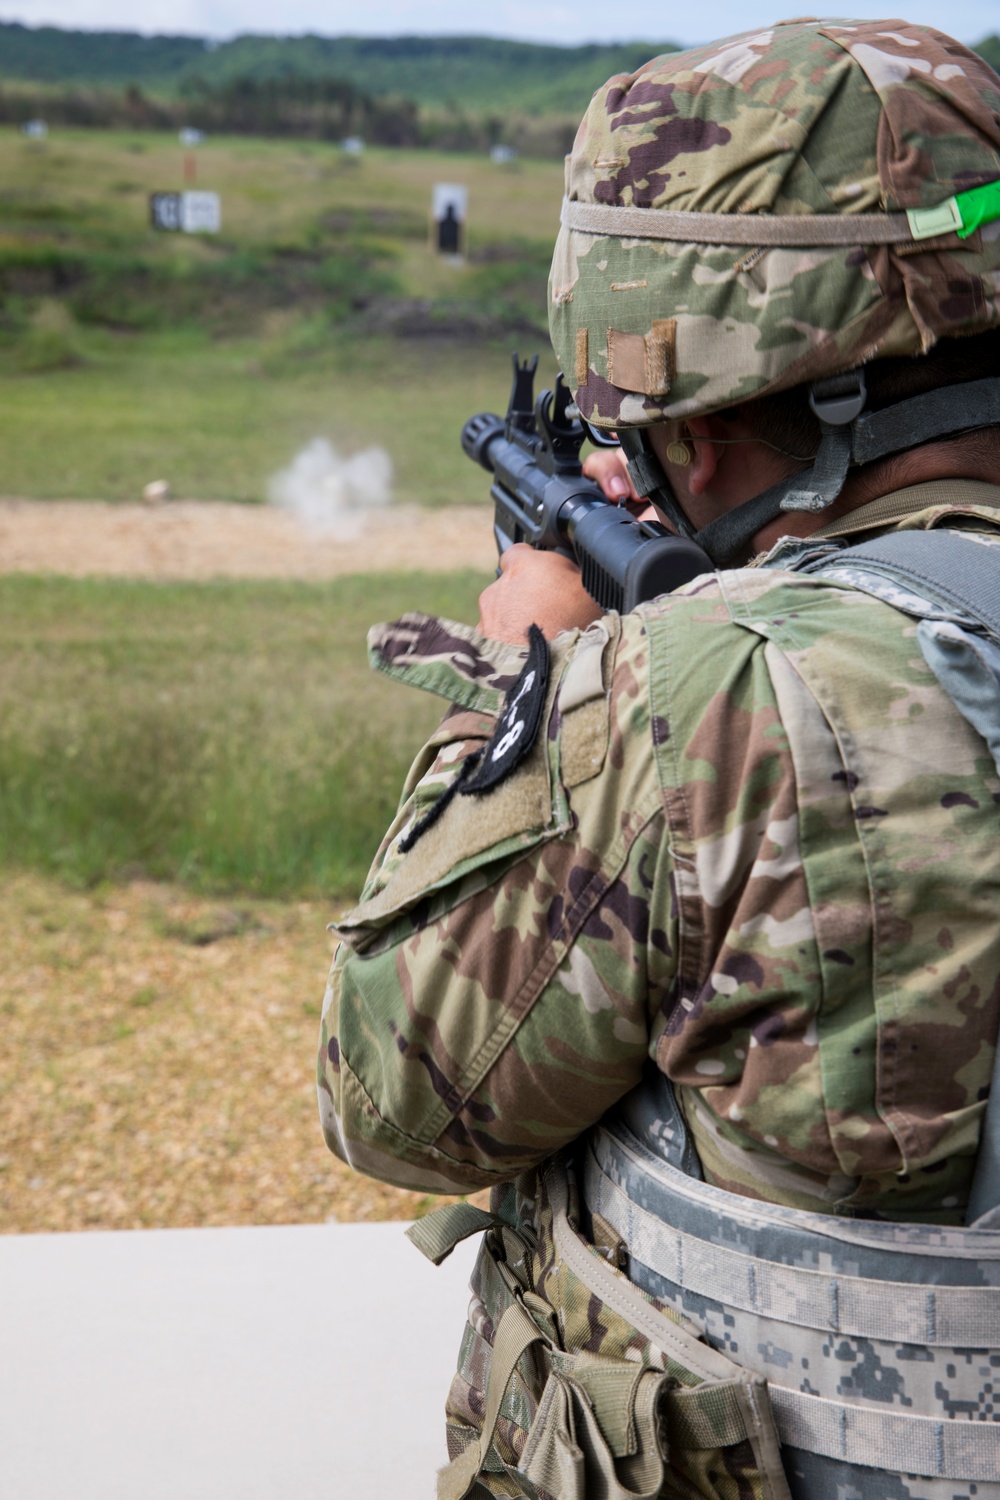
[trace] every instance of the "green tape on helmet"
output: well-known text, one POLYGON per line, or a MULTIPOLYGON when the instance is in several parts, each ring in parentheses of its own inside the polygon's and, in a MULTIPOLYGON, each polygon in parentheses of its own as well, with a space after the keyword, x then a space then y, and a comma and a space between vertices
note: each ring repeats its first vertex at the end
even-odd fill
POLYGON ((970 237, 978 228, 1000 218, 1000 181, 995 181, 953 196, 941 203, 929 208, 909 210, 907 215, 913 239, 918 241, 953 232, 963 239, 970 237))
POLYGON ((955 200, 961 213, 962 227, 957 231, 960 238, 967 238, 983 225, 1000 219, 1000 180, 970 190, 957 196, 955 200))

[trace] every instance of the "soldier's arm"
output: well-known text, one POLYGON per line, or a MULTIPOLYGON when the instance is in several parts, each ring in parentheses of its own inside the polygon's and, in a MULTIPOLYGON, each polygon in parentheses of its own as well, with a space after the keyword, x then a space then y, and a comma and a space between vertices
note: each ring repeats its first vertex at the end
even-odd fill
POLYGON ((651 1046, 651 1017, 667 1011, 675 947, 668 916, 650 908, 654 893, 670 889, 662 801, 650 757, 630 754, 630 746, 648 744, 648 706, 629 657, 643 646, 638 636, 624 649, 599 625, 571 647, 557 646, 542 732, 531 755, 508 778, 481 797, 457 797, 407 852, 399 847, 490 729, 491 716, 456 710, 421 757, 359 908, 341 926, 344 941, 334 961, 326 998, 319 1064, 320 1111, 330 1148, 360 1170, 398 1184, 435 1191, 467 1190, 510 1178, 574 1138, 638 1081, 651 1046), (591 666, 576 669, 576 687, 567 693, 574 657, 584 660, 589 642, 591 666))

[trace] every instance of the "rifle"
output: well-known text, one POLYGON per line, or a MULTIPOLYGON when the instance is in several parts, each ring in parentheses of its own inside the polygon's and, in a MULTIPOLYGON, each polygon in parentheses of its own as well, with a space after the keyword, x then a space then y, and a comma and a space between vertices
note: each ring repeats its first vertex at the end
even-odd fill
POLYGON ((538 355, 523 363, 513 354, 514 376, 506 418, 488 412, 471 417, 464 426, 461 439, 464 452, 494 475, 490 493, 495 505, 494 529, 499 555, 517 542, 570 555, 580 568, 585 589, 602 609, 628 613, 640 603, 671 591, 714 567, 702 549, 654 521, 636 520, 626 507, 609 502, 598 485, 583 477, 579 454, 586 437, 601 441, 581 420, 561 373, 554 392, 545 389, 535 403, 533 392, 538 355))

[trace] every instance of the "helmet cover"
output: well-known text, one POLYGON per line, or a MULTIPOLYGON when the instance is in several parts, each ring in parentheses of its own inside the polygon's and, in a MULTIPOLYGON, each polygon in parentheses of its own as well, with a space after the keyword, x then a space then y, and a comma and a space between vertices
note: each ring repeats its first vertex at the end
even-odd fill
POLYGON ((633 74, 615 76, 595 94, 566 162, 566 200, 549 285, 551 339, 583 416, 597 427, 643 426, 712 411, 844 371, 873 359, 925 353, 940 339, 982 332, 1000 324, 1000 217, 948 218, 956 197, 1000 180, 1000 79, 981 57, 938 31, 902 22, 808 21, 791 22, 655 59, 633 74))

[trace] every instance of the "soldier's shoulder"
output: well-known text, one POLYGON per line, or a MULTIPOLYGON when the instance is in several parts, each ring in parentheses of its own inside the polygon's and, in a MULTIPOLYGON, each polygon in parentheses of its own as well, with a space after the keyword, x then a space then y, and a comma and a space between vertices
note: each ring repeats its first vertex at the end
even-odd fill
POLYGON ((487 638, 470 625, 413 611, 393 621, 375 625, 368 633, 369 662, 375 670, 406 684, 426 690, 471 710, 495 714, 523 667, 528 648, 487 638))

